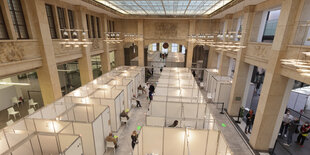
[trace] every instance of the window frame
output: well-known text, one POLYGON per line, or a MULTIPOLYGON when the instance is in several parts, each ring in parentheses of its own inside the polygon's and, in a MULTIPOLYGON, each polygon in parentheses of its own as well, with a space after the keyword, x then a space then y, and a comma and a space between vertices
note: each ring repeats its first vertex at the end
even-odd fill
POLYGON ((91 21, 90 25, 91 23, 92 38, 96 38, 95 24, 95 19, 93 15, 90 16, 90 23, 91 21))
POLYGON ((98 38, 101 38, 100 23, 100 21, 99 17, 96 17, 97 30, 97 34, 98 38))
POLYGON ((6 25, 2 11, 1 6, 0 7, 0 15, 1 17, 0 18, 2 18, 2 20, 0 20, 0 25, 2 25, 4 33, 4 37, 2 38, 0 35, 0 40, 9 40, 10 39, 9 36, 6 25))
POLYGON ((20 0, 7 0, 9 8, 9 12, 10 12, 13 24, 13 26, 17 35, 17 39, 29 39, 28 29, 27 26, 25 18, 22 4, 20 0), (20 24, 18 20, 17 20, 17 12, 19 12, 22 20, 20 24), (25 37, 22 36, 21 32, 20 27, 23 27, 25 30, 25 37), (19 8, 21 10, 15 10, 15 8, 19 8), (14 4, 18 4, 20 6, 15 6, 14 4), (15 3, 12 2, 15 1, 15 3), (15 25, 14 23, 15 21, 15 25))
POLYGON ((88 34, 88 38, 91 38, 90 29, 89 20, 89 16, 90 15, 86 14, 86 18, 87 28, 88 34))
POLYGON ((49 4, 46 3, 45 5, 46 11, 48 22, 49 27, 50 31, 50 34, 52 39, 56 39, 58 38, 56 25, 55 23, 54 12, 53 5, 49 4), (51 13, 50 11, 51 15, 52 16, 49 16, 47 10, 48 12, 47 8, 48 9, 47 7, 50 7, 51 13), (52 29, 54 30, 54 34, 52 34, 52 29), (48 19, 52 19, 51 21, 48 19), (53 23, 50 23, 51 22, 53 23))
POLYGON ((69 34, 66 38, 64 34, 65 30, 66 28, 67 30, 67 27, 65 15, 65 9, 61 7, 57 7, 57 13, 59 22, 59 26, 62 38, 66 39, 69 38, 69 34))

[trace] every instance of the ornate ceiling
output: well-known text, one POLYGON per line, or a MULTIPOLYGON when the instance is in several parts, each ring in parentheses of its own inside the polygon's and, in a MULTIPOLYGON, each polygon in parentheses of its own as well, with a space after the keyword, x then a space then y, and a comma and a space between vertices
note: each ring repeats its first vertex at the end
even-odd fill
POLYGON ((206 15, 210 14, 228 3, 233 0, 94 0, 100 3, 117 11, 122 14, 133 15, 161 15, 166 16, 164 15, 183 16, 193 16, 198 15, 196 16, 206 15))

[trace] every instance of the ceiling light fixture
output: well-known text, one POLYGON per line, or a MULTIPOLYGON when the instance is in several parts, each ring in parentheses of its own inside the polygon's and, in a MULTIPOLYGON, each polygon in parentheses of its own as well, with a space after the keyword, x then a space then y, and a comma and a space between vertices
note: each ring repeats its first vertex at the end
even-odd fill
POLYGON ((21 83, 7 82, 0 82, 0 85, 14 85, 23 86, 27 86, 31 84, 27 83, 21 83))

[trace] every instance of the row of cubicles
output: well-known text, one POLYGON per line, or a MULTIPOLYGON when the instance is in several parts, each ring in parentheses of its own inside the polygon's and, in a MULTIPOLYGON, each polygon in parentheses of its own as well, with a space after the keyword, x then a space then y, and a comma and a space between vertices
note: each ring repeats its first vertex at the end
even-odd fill
POLYGON ((169 154, 180 155, 188 154, 203 155, 232 154, 221 132, 217 130, 218 128, 214 119, 208 107, 209 105, 205 100, 200 89, 191 73, 190 69, 184 68, 164 68, 164 69, 156 85, 155 93, 153 99, 150 104, 146 119, 146 125, 139 134, 139 144, 134 150, 134 155, 143 155, 147 154, 162 155, 171 155, 169 154), (177 120, 178 124, 173 128, 169 127, 177 120))
POLYGON ((138 93, 137 89, 139 85, 144 83, 144 68, 140 67, 131 67, 123 66, 117 68, 106 74, 77 89, 56 101, 42 108, 7 127, 0 131, 0 154, 28 155, 35 154, 57 154, 74 155, 79 154, 92 155, 96 154, 101 155, 105 153, 105 137, 111 132, 117 132, 121 125, 120 118, 120 113, 124 110, 130 111, 132 103, 132 97, 138 93))

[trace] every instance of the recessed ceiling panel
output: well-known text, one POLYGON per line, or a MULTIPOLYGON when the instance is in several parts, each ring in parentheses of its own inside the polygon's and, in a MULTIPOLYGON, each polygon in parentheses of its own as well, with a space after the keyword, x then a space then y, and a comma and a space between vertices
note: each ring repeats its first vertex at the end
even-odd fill
POLYGON ((215 11, 228 3, 233 0, 94 0, 105 5, 123 14, 136 15, 172 15, 179 16, 200 15, 206 15, 211 13, 215 11))

